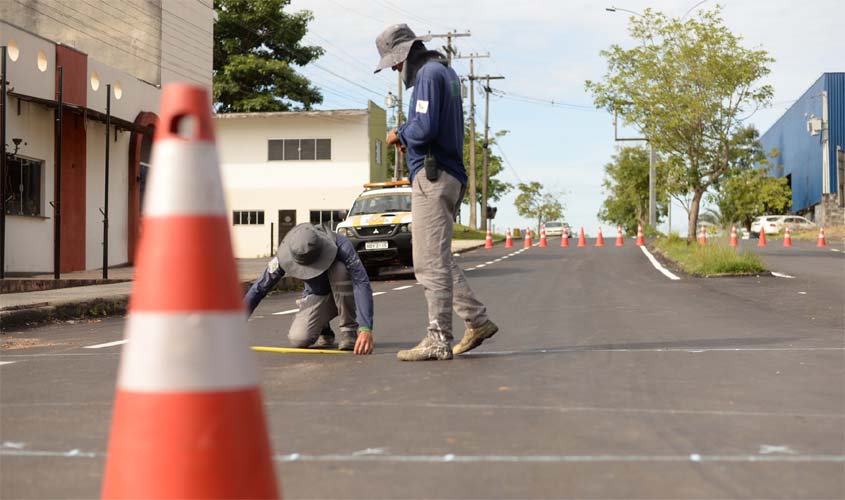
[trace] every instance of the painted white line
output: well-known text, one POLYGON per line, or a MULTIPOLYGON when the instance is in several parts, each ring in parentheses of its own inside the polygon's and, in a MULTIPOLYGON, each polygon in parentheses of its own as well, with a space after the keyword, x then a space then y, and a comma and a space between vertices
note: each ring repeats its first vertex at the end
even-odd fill
POLYGON ((402 286, 394 288, 392 289, 395 291, 399 291, 408 289, 413 288, 413 285, 408 285, 406 286, 402 286))
POLYGON ((831 251, 836 252, 840 252, 840 250, 835 248, 832 248, 831 251))
POLYGON ((800 291, 796 293, 799 293, 797 294, 803 295, 807 295, 807 292, 803 291, 800 291))
POLYGON ((667 277, 672 280, 680 280, 680 278, 669 271, 663 267, 647 249, 645 246, 641 246, 640 248, 655 268, 667 277))
POLYGON ((453 253, 453 257, 457 257, 460 256, 460 253, 453 253))
POLYGON ((796 277, 785 274, 776 272, 772 272, 772 275, 776 277, 792 279, 793 279, 796 277))
POLYGON ((487 265, 483 264, 480 264, 476 266, 476 269, 484 268, 487 265))
POLYGON ((489 261, 484 264, 489 265, 495 264, 494 263, 494 261, 489 261))
POLYGON ((285 315, 294 314, 300 311, 299 310, 298 308, 296 309, 294 309, 283 311, 272 313, 272 315, 285 315))
POLYGON ((495 351, 473 352, 461 354, 465 357, 480 356, 486 357, 493 356, 507 356, 523 354, 544 354, 567 353, 601 353, 605 352, 622 353, 692 353, 729 352, 804 352, 827 351, 845 351, 845 347, 841 347, 775 348, 680 348, 605 348, 597 349, 586 347, 574 347, 570 348, 541 349, 518 351, 495 351))
POLYGON ((476 268, 469 268, 464 270, 465 272, 472 271, 476 270, 476 268))
POLYGON ((117 341, 111 342, 88 346, 83 347, 89 349, 96 349, 116 346, 125 344, 128 341, 125 339, 117 341))
POLYGON ((388 292, 381 291, 379 292, 375 292, 373 293, 373 297, 374 297, 386 294, 388 292))
POLYGON ((17 361, 0 361, 0 366, 4 365, 11 364, 15 363, 17 361))

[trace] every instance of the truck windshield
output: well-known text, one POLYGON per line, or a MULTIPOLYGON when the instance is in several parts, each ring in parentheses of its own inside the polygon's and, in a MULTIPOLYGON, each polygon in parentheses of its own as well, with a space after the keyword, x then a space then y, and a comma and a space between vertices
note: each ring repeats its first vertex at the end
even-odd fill
POLYGON ((349 216, 378 214, 392 212, 407 212, 411 211, 411 193, 404 193, 402 194, 379 195, 375 196, 363 197, 356 200, 349 214, 349 216))

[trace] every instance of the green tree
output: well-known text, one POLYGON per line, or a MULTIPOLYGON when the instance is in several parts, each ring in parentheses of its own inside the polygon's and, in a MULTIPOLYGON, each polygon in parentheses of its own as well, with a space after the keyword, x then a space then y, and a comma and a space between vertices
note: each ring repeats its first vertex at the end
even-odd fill
MULTIPOLYGON (((513 188, 513 185, 496 178, 504 169, 502 158, 492 152, 493 146, 497 143, 497 139, 505 135, 508 131, 498 131, 489 138, 488 177, 488 201, 498 201, 513 188)), ((476 134, 475 154, 476 158, 476 202, 480 208, 482 200, 483 164, 484 146, 483 134, 476 134)), ((464 138, 464 164, 469 175, 470 145, 469 120, 466 120, 464 138)), ((470 203, 468 191, 464 198, 464 203, 470 203)))
POLYGON ((214 28, 213 67, 213 98, 216 111, 220 113, 244 112, 283 111, 295 109, 311 109, 313 105, 322 103, 322 96, 318 89, 306 78, 296 72, 294 66, 303 66, 322 55, 324 50, 320 47, 302 45, 301 41, 313 16, 309 11, 290 13, 283 11, 291 0, 213 0, 217 17, 214 28))
POLYGON ((518 188, 520 192, 515 201, 515 206, 519 215, 528 218, 537 220, 537 231, 539 232, 541 224, 547 221, 560 219, 563 215, 564 207, 555 194, 545 191, 541 183, 534 181, 527 184, 523 183, 518 184, 518 188))
POLYGON ((720 16, 720 7, 685 21, 648 9, 642 17, 631 17, 629 33, 638 44, 628 50, 616 44, 600 53, 608 60, 608 70, 602 82, 586 81, 586 87, 593 95, 596 106, 619 114, 626 123, 634 125, 661 152, 670 157, 672 185, 682 186, 691 194, 688 241, 695 241, 700 202, 706 191, 729 172, 734 145, 732 140, 744 117, 770 101, 773 93, 772 87, 758 82, 770 72, 768 65, 773 61, 764 50, 748 50, 740 44, 742 40, 729 30, 720 16))
POLYGON ((717 194, 711 196, 710 201, 716 205, 722 215, 721 219, 724 224, 733 223, 738 223, 750 230, 751 223, 755 217, 766 214, 781 214, 786 212, 791 204, 791 190, 788 185, 786 178, 778 178, 770 177, 765 168, 751 168, 739 170, 733 175, 723 181, 717 194))
MULTIPOLYGON (((600 219, 613 224, 621 224, 627 234, 636 234, 639 225, 646 226, 648 221, 649 193, 649 148, 642 146, 620 147, 613 157, 613 161, 605 165, 605 177, 603 183, 606 197, 598 214, 600 219)), ((659 163, 656 172, 657 221, 667 214, 668 202, 666 194, 665 168, 659 163)))

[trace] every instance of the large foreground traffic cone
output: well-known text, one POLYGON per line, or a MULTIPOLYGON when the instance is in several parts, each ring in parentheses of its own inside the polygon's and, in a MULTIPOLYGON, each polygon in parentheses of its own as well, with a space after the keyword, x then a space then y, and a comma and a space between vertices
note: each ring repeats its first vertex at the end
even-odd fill
POLYGON ((491 230, 488 228, 486 232, 485 244, 484 248, 488 249, 493 248, 493 243, 492 239, 491 230))
POLYGON ((618 225, 617 230, 617 236, 615 244, 615 246, 620 247, 624 245, 623 233, 622 230, 621 225, 618 225))
POLYGON ((792 246, 791 233, 789 228, 788 225, 785 229, 783 244, 784 247, 790 247, 792 246))
POLYGON ((585 236, 583 225, 580 230, 579 239, 577 246, 580 247, 585 247, 587 246, 585 236))
POLYGON ((706 231, 704 226, 701 226, 699 233, 699 239, 698 237, 699 244, 703 245, 707 245, 707 240, 706 231))
POLYGON ((730 246, 735 248, 738 244, 738 240, 736 227, 737 226, 733 225, 732 226, 730 237, 730 246))
POLYGON ((255 357, 249 348, 244 311, 231 242, 216 151, 208 94, 202 87, 172 83, 163 89, 159 124, 156 129, 149 186, 145 201, 144 228, 136 258, 136 276, 132 293, 119 372, 102 492, 102 498, 276 498, 278 493, 267 433, 255 357), (191 138, 178 135, 180 121, 191 117, 194 130, 191 138))
POLYGON ((642 225, 638 225, 638 230, 636 244, 638 246, 643 246, 645 245, 643 232, 642 225))
POLYGON ((524 248, 531 248, 532 246, 532 241, 530 229, 526 228, 524 242, 524 248))
POLYGON ((601 228, 598 229, 598 234, 597 234, 595 246, 598 247, 603 247, 604 245, 604 240, 601 228))
POLYGON ((569 230, 568 228, 564 228, 564 229, 561 236, 561 242, 560 247, 563 247, 568 248, 569 246, 569 230))
POLYGON ((823 227, 820 227, 820 229, 817 243, 817 247, 825 247, 826 245, 826 240, 824 231, 823 227))
POLYGON ((539 245, 541 247, 548 247, 548 243, 545 229, 545 225, 541 226, 541 233, 539 245))
POLYGON ((505 248, 513 248, 513 244, 512 235, 510 228, 508 228, 506 234, 505 248))
POLYGON ((767 244, 764 227, 763 229, 761 226, 761 229, 758 242, 758 247, 763 247, 767 246, 767 244))

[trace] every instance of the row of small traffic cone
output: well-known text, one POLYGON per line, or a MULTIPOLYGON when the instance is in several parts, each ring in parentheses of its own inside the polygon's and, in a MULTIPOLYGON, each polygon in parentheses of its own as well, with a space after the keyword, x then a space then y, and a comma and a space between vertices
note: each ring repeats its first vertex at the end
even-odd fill
MULTIPOLYGON (((615 244, 618 247, 624 246, 624 237, 621 226, 617 226, 617 236, 615 244)), ((530 230, 526 229, 524 241, 524 248, 529 248, 533 246, 533 243, 530 230)), ((539 247, 548 247, 548 241, 544 227, 541 228, 539 247)), ((583 226, 581 227, 577 247, 587 247, 586 239, 583 226)), ((511 230, 509 228, 506 232, 505 248, 511 248, 514 246, 511 230)), ((645 245, 642 226, 638 226, 638 231, 636 245, 641 246, 645 245)), ((595 244, 596 247, 601 247, 605 245, 603 235, 601 229, 599 228, 595 244)), ((485 248, 493 248, 491 231, 488 229, 485 244, 485 248)), ((569 247, 569 239, 567 234, 561 238, 560 247, 569 247)))
MULTIPOLYGON (((783 242, 783 247, 791 247, 792 245, 791 232, 789 227, 786 227, 783 242)), ((734 225, 731 230, 730 242, 730 246, 734 247, 738 247, 738 240, 736 226, 734 225)), ((823 247, 827 246, 825 237, 824 228, 821 227, 819 233, 816 247, 823 247)), ((757 246, 759 247, 763 247, 767 246, 766 232, 761 230, 757 246)), ((699 238, 699 244, 707 244, 706 233, 702 227, 699 238)))

